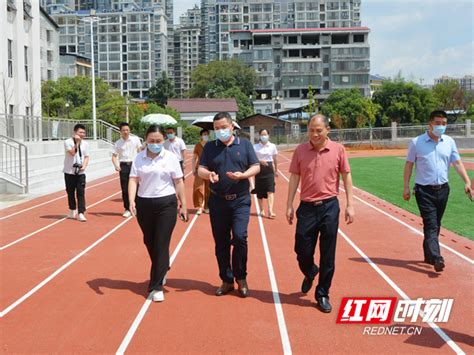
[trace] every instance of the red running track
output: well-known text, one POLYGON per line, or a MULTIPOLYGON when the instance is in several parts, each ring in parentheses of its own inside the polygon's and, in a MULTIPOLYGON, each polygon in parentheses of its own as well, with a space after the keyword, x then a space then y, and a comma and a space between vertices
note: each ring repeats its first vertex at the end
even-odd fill
MULTIPOLYGON (((168 275, 164 304, 151 304, 146 291, 149 261, 136 220, 123 218, 119 190, 119 181, 112 176, 87 185, 102 184, 87 191, 88 209, 88 223, 61 219, 67 202, 61 193, 46 196, 0 212, 1 246, 16 243, 0 250, 1 288, 0 300, 2 353, 57 352, 131 353, 146 352, 181 353, 395 353, 473 353, 472 324, 474 320, 472 302, 473 243, 446 230, 442 231, 443 254, 448 265, 442 274, 435 273, 430 266, 422 263, 420 218, 356 189, 356 222, 348 227, 341 218, 335 276, 331 290, 332 314, 323 314, 314 307, 313 290, 306 295, 299 292, 302 279, 293 250, 294 226, 289 226, 284 218, 286 201, 289 153, 280 158, 281 175, 277 180, 276 205, 277 220, 257 218, 254 202, 249 227, 249 282, 251 297, 240 299, 236 293, 218 298, 213 295, 219 281, 208 215, 192 215, 188 224, 178 221, 172 240, 172 267, 168 275), (449 322, 436 325, 419 322, 414 324, 422 329, 421 335, 363 335, 364 325, 336 325, 336 319, 342 297, 455 298, 449 322)), ((186 179, 188 201, 192 201, 192 176, 186 179)), ((341 212, 346 200, 341 193, 341 212)))

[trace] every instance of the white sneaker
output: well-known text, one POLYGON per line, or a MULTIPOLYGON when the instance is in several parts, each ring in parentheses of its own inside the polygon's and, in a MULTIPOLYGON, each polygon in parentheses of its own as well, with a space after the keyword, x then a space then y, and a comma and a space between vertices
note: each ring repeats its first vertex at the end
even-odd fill
POLYGON ((76 217, 76 210, 69 210, 69 214, 68 212, 67 218, 71 219, 75 219, 76 217))
POLYGON ((129 210, 126 210, 123 214, 122 216, 125 218, 127 218, 131 217, 132 214, 131 213, 129 210))
POLYGON ((77 218, 79 222, 80 221, 83 222, 87 221, 87 220, 83 213, 79 213, 77 218))
POLYGON ((159 291, 155 290, 152 295, 152 300, 155 302, 163 302, 164 300, 164 293, 163 291, 159 291))

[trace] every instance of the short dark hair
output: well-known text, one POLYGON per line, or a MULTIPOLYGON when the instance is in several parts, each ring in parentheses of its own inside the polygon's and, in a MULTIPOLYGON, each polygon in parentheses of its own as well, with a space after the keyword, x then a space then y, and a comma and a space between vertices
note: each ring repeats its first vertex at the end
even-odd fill
POLYGON ((146 140, 149 134, 158 132, 162 134, 162 135, 164 138, 166 134, 164 129, 161 125, 151 124, 146 131, 145 136, 145 140, 146 140))
POLYGON ((129 123, 125 122, 123 122, 119 124, 119 128, 122 129, 122 127, 126 127, 125 126, 129 127, 130 126, 129 123))
POLYGON ((308 123, 308 127, 314 119, 321 118, 323 121, 326 127, 327 127, 331 126, 329 125, 330 121, 329 121, 328 117, 322 114, 319 113, 311 117, 308 123))
POLYGON ((168 126, 165 128, 165 132, 167 130, 171 130, 176 133, 176 128, 173 126, 168 126))
POLYGON ((214 116, 213 121, 221 120, 222 119, 226 119, 229 123, 233 123, 233 121, 231 115, 227 112, 219 112, 214 116))
POLYGON ((74 132, 76 132, 80 129, 86 130, 86 129, 85 125, 79 123, 75 125, 74 128, 74 132))
POLYGON ((435 110, 431 112, 429 118, 430 121, 434 120, 434 118, 439 117, 448 119, 447 118, 447 113, 445 111, 441 110, 435 110))
POLYGON ((207 129, 202 129, 200 132, 200 136, 201 136, 205 133, 209 134, 209 130, 207 129))
POLYGON ((268 133, 270 132, 265 128, 263 128, 259 130, 259 135, 261 135, 263 131, 266 131, 268 133))

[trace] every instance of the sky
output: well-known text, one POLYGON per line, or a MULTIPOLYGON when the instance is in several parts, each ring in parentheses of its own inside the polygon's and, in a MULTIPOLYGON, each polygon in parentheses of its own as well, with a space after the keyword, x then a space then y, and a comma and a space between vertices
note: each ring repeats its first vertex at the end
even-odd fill
MULTIPOLYGON (((371 46, 371 74, 377 74, 388 77, 393 77, 401 71, 403 78, 424 84, 433 84, 434 79, 443 75, 455 76, 474 75, 474 0, 362 0, 362 6, 361 15, 362 25, 370 28, 369 42, 371 46)), ((176 24, 180 15, 196 4, 200 5, 200 1, 192 0, 174 0, 174 20, 176 24)))

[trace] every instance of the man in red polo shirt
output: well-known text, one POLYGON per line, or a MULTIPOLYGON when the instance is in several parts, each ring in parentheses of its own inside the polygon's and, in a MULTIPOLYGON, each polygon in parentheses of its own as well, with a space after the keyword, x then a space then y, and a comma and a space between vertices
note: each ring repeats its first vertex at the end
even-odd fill
POLYGON ((327 137, 329 130, 329 120, 324 116, 319 114, 311 118, 308 125, 308 132, 309 142, 299 145, 293 155, 290 167, 291 176, 288 190, 287 211, 287 219, 290 225, 293 223, 294 213, 293 202, 298 186, 301 180, 301 202, 296 212, 297 220, 295 240, 295 250, 300 269, 305 276, 301 288, 302 293, 306 293, 311 289, 315 276, 319 273, 319 281, 315 291, 315 296, 318 308, 325 313, 331 312, 332 308, 329 302, 329 291, 335 268, 335 256, 340 210, 337 196, 339 192, 339 177, 342 176, 347 200, 345 219, 348 224, 353 223, 354 215, 352 191, 352 179, 345 149, 341 144, 332 141, 327 137), (314 262, 314 252, 319 235, 320 263, 320 269, 314 262))

